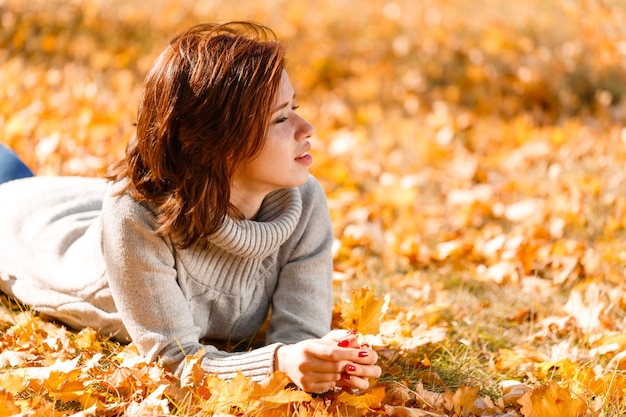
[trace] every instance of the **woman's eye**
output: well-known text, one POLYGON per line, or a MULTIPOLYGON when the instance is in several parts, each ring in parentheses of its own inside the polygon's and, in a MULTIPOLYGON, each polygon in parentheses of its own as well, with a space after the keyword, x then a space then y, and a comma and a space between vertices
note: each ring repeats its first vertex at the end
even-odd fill
MULTIPOLYGON (((284 116, 278 118, 273 122, 277 124, 279 123, 283 123, 288 120, 288 117, 284 116)), ((300 106, 296 105, 293 105, 291 108, 292 112, 293 111, 297 110, 300 106)))

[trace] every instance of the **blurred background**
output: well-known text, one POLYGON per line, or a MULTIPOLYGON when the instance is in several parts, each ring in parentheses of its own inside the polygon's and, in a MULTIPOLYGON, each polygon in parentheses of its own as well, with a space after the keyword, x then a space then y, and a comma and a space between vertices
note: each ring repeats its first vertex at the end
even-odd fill
MULTIPOLYGON (((107 166, 121 156, 132 131, 142 82, 153 60, 177 31, 201 21, 252 20, 271 26, 288 48, 289 69, 303 114, 316 126, 313 171, 327 189, 336 232, 336 266, 338 277, 372 277, 419 269, 438 261, 455 260, 452 267, 475 278, 488 276, 491 266, 504 262, 481 254, 480 243, 500 234, 522 233, 521 242, 545 238, 550 245, 566 236, 585 246, 598 237, 623 230, 626 94, 626 0, 529 0, 522 2, 487 0, 305 0, 299 1, 135 0, 0 0, 0 141, 12 147, 38 175, 102 175, 107 166)), ((523 255, 518 244, 508 267, 493 272, 501 283, 546 267, 534 250, 523 255)))
MULTIPOLYGON (((626 81, 625 1, 531 0, 516 4, 494 0, 421 0, 248 1, 130 0, 1 0, 0 5, 0 128, 2 142, 13 145, 38 173, 90 173, 119 156, 120 146, 130 134, 142 80, 153 60, 177 31, 201 21, 254 20, 271 26, 289 49, 289 65, 304 110, 318 128, 320 140, 327 146, 344 131, 366 139, 367 147, 388 151, 400 144, 438 141, 439 146, 462 140, 467 148, 477 150, 482 144, 468 132, 479 118, 523 119, 534 126, 561 124, 572 118, 621 123, 624 117, 626 81)), ((421 152, 410 152, 422 162, 429 161, 421 152)))
POLYGON ((586 386, 596 403, 623 412, 626 337, 626 57, 626 0, 238 0, 0 0, 0 142, 12 147, 38 175, 102 175, 108 165, 122 156, 133 129, 143 79, 154 59, 176 32, 202 21, 253 20, 271 26, 288 48, 288 68, 303 116, 316 125, 312 170, 327 191, 335 235, 334 255, 337 296, 347 299, 350 289, 366 285, 393 295, 390 312, 396 326, 383 329, 380 344, 392 355, 402 339, 415 358, 385 371, 392 380, 420 380, 419 363, 430 363, 450 386, 472 383, 500 394, 499 382, 514 377, 533 382, 562 378, 578 388, 586 386), (602 386, 591 376, 604 369, 602 386))

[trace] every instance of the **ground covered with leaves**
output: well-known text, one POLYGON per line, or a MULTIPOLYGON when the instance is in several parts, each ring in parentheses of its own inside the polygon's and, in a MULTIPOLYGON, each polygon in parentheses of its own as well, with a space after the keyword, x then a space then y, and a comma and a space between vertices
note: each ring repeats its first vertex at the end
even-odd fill
POLYGON ((195 366, 179 380, 156 364, 145 362, 132 347, 113 344, 91 330, 71 331, 3 297, 0 313, 0 415, 85 415, 490 416, 616 416, 626 414, 626 215, 626 3, 622 0, 531 0, 523 2, 444 0, 295 1, 111 0, 0 0, 0 140, 15 149, 38 175, 102 175, 107 166, 121 156, 132 131, 142 80, 153 60, 175 31, 200 21, 252 19, 272 26, 289 49, 289 70, 303 115, 316 125, 313 172, 326 187, 335 231, 336 327, 358 328, 361 338, 379 351, 384 374, 368 391, 314 396, 290 388, 279 373, 258 384, 241 377, 225 382, 204 374, 195 366))

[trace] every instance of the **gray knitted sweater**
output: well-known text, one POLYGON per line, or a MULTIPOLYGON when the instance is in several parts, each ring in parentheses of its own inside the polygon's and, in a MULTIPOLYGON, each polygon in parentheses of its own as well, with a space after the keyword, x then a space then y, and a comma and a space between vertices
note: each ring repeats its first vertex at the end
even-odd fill
POLYGON ((152 359, 158 358, 178 374, 183 371, 185 355, 205 349, 202 366, 208 372, 228 379, 240 371, 256 380, 272 372, 275 351, 281 344, 320 337, 330 330, 332 302, 332 230, 323 189, 313 177, 301 187, 275 191, 267 196, 255 220, 228 220, 205 244, 180 249, 155 233, 155 216, 148 206, 133 199, 127 194, 115 195, 121 184, 110 184, 101 179, 74 177, 37 177, 8 182, 0 186, 0 290, 76 329, 89 326, 122 341, 134 341, 141 353, 152 359), (254 336, 270 313, 270 321, 265 346, 245 352, 229 353, 216 349, 217 342, 235 342, 254 336))

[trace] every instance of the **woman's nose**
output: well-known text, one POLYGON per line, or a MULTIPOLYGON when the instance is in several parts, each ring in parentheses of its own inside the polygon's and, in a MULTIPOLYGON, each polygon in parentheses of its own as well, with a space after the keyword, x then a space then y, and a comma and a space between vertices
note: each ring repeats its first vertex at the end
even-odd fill
POLYGON ((315 131, 315 129, 313 125, 303 118, 301 116, 300 119, 301 124, 298 129, 296 139, 300 141, 309 138, 314 135, 315 131))

